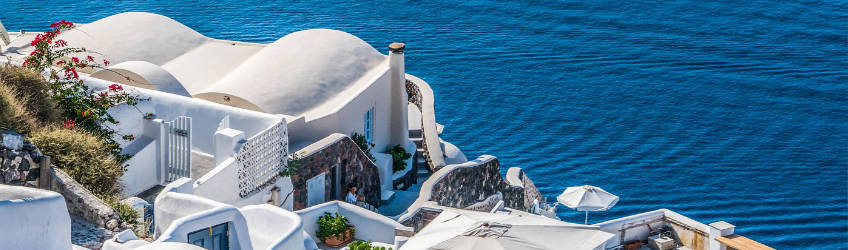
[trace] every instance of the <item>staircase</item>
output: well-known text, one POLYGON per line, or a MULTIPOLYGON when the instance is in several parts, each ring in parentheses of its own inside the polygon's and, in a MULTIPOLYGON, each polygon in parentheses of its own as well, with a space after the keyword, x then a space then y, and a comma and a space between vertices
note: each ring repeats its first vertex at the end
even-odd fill
POLYGON ((417 184, 423 183, 431 174, 430 168, 427 163, 424 155, 423 140, 423 132, 419 129, 410 130, 409 131, 409 139, 415 143, 416 147, 416 151, 413 157, 414 164, 415 169, 417 169, 417 184))

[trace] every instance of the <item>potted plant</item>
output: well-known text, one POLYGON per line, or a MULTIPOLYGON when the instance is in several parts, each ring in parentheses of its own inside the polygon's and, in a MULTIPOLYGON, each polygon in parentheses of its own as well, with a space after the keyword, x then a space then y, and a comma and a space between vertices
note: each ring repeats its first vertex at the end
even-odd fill
POLYGON ((326 213, 317 220, 318 228, 316 231, 316 236, 326 245, 333 248, 339 247, 353 240, 353 237, 355 233, 355 227, 350 224, 348 219, 344 216, 339 215, 338 213, 332 214, 325 212, 326 213))
MULTIPOLYGON (((382 247, 372 246, 372 242, 370 241, 366 242, 359 240, 358 240, 349 244, 347 247, 350 250, 387 250, 387 248, 386 247, 382 247)), ((392 250, 391 246, 388 250, 392 250)))

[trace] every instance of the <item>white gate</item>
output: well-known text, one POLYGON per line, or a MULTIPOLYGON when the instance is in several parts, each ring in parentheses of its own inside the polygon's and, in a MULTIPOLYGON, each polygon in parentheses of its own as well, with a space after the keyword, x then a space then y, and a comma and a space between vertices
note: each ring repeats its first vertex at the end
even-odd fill
POLYGON ((162 139, 163 158, 165 167, 165 176, 166 182, 171 182, 181 177, 190 177, 191 172, 190 168, 191 164, 191 137, 192 117, 180 116, 174 120, 169 122, 164 122, 162 128, 164 133, 162 139))

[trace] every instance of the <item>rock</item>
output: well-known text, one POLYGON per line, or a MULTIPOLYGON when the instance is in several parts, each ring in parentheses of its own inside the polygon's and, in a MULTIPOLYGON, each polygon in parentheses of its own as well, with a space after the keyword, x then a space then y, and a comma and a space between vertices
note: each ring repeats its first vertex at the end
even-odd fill
POLYGON ((110 219, 105 225, 107 230, 113 231, 117 228, 119 224, 118 220, 114 219, 110 219))
POLYGON ((24 141, 24 139, 22 135, 12 131, 5 131, 2 135, 2 145, 7 148, 14 150, 19 150, 23 147, 24 141))

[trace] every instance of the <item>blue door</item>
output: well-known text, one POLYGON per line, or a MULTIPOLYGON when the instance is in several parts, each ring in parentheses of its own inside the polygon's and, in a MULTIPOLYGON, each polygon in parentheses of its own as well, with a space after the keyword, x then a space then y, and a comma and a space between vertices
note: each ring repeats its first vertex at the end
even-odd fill
POLYGON ((199 230, 188 234, 188 243, 212 250, 227 250, 229 245, 228 244, 228 223, 223 223, 208 228, 199 230))

